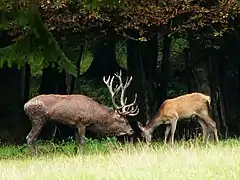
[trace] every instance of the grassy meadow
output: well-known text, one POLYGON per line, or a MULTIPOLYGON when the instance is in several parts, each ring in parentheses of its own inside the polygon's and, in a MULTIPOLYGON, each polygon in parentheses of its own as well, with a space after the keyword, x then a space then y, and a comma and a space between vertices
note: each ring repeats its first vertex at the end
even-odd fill
POLYGON ((38 145, 40 153, 39 157, 31 157, 28 153, 26 146, 5 146, 0 148, 0 180, 10 179, 15 180, 28 180, 32 179, 37 180, 50 179, 48 180, 63 179, 87 179, 91 180, 126 179, 160 179, 183 180, 192 179, 196 180, 215 179, 221 180, 222 179, 240 179, 240 140, 233 139, 222 141, 218 144, 214 142, 209 142, 206 146, 197 140, 183 141, 177 142, 174 147, 159 142, 155 142, 148 147, 145 143, 127 144, 120 144, 115 139, 93 140, 88 139, 86 143, 86 155, 74 154, 74 143, 70 142, 64 142, 60 144, 54 144, 50 142, 40 142, 38 145))

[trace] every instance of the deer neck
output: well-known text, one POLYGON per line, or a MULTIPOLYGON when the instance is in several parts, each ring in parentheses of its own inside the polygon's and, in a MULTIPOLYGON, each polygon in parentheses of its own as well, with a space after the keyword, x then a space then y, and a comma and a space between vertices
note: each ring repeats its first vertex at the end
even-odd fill
POLYGON ((151 132, 152 133, 161 123, 161 121, 157 118, 153 118, 145 127, 146 130, 151 132))

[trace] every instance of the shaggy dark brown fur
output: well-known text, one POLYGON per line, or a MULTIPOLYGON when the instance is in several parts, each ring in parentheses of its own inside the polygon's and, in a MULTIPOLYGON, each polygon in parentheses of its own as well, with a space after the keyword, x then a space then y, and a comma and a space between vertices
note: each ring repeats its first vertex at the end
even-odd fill
POLYGON ((26 138, 30 149, 34 148, 33 149, 37 155, 37 149, 34 144, 43 126, 47 121, 51 120, 59 122, 65 124, 77 127, 82 148, 82 153, 84 153, 84 142, 85 132, 86 128, 97 133, 109 135, 110 134, 119 135, 128 134, 130 135, 134 133, 128 121, 124 115, 121 115, 116 111, 105 106, 100 104, 92 99, 86 96, 82 95, 56 95, 52 94, 50 95, 40 95, 33 98, 27 102, 24 106, 24 110, 30 120, 32 124, 32 128, 30 132, 26 138))

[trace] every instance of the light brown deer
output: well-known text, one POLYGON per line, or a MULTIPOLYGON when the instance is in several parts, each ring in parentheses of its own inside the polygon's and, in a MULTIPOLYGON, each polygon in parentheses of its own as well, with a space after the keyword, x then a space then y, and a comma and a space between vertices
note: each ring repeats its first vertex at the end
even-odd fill
POLYGON ((135 93, 135 98, 133 102, 127 105, 127 98, 124 99, 125 91, 130 84, 133 77, 128 78, 124 85, 121 78, 121 70, 119 74, 115 74, 111 79, 110 75, 107 80, 104 76, 103 78, 104 82, 107 86, 110 92, 113 105, 114 109, 105 106, 84 95, 58 95, 54 94, 46 95, 40 95, 33 98, 28 101, 24 106, 24 111, 28 116, 32 124, 32 128, 26 138, 28 145, 31 150, 34 150, 37 156, 37 149, 34 142, 36 141, 42 128, 47 121, 53 121, 69 125, 77 128, 80 142, 82 146, 82 153, 84 153, 84 142, 85 132, 86 128, 96 133, 110 135, 117 135, 117 136, 126 134, 131 135, 134 133, 126 117, 127 116, 134 116, 139 113, 139 109, 136 103, 137 96, 135 93), (115 101, 115 96, 121 90, 121 106, 117 105, 115 101), (115 76, 119 80, 119 84, 113 89, 113 84, 114 78, 115 76))
POLYGON ((199 116, 198 120, 203 130, 203 139, 205 140, 209 129, 213 132, 216 140, 218 143, 218 134, 215 122, 211 118, 209 114, 210 104, 210 97, 200 93, 193 93, 184 95, 171 99, 165 100, 151 121, 146 123, 145 127, 138 121, 138 125, 142 132, 142 136, 145 138, 147 143, 150 143, 151 141, 152 134, 155 128, 156 128, 161 124, 166 124, 166 127, 164 140, 165 144, 170 131, 171 129, 171 145, 175 144, 174 143, 174 136, 177 124, 177 121, 182 119, 189 118, 196 116, 199 116))

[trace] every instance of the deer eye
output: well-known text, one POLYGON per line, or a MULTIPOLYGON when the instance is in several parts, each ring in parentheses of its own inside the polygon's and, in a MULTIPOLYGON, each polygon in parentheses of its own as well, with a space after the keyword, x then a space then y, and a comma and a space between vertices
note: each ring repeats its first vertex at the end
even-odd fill
POLYGON ((122 119, 121 120, 122 123, 126 123, 126 121, 122 119))
POLYGON ((122 119, 121 118, 121 122, 125 124, 127 123, 126 120, 122 119))

